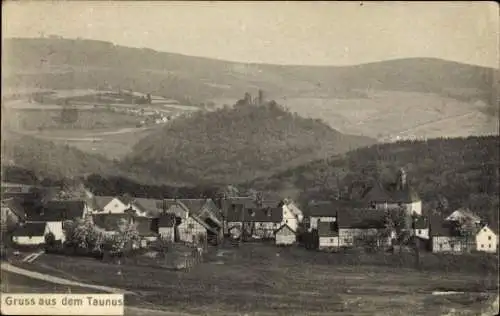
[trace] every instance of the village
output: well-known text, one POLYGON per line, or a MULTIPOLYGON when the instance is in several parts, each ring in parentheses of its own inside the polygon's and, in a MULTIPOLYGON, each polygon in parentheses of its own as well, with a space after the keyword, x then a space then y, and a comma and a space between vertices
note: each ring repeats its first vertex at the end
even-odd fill
POLYGON ((116 252, 123 252, 127 249, 146 249, 160 243, 170 245, 181 244, 202 253, 227 241, 236 246, 243 242, 270 242, 278 246, 292 246, 301 245, 310 250, 334 252, 352 248, 362 248, 371 251, 390 251, 406 249, 436 253, 448 253, 459 254, 475 252, 498 253, 498 234, 495 225, 490 225, 464 207, 444 216, 431 210, 423 211, 421 199, 407 183, 405 171, 401 168, 396 183, 387 188, 379 184, 369 189, 360 201, 311 201, 308 205, 302 206, 287 198, 279 200, 264 199, 262 195, 237 197, 224 196, 217 199, 159 199, 137 198, 130 196, 96 196, 84 188, 79 196, 64 196, 43 202, 41 207, 27 207, 23 200, 30 196, 31 187, 9 183, 2 184, 2 216, 17 224, 10 234, 12 248, 47 249, 47 244, 61 248, 68 247, 78 230, 92 230, 97 236, 94 241, 88 241, 90 237, 80 238, 78 247, 89 247, 103 251, 105 240, 118 240, 120 245, 111 247, 116 252), (124 238, 128 234, 131 238, 124 238))

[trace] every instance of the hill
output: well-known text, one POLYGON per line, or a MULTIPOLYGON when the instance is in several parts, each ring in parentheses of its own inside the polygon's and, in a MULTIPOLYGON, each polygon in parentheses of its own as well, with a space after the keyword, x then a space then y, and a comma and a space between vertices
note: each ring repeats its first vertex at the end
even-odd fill
POLYGON ((29 136, 13 133, 3 130, 2 135, 2 177, 8 177, 9 181, 22 182, 30 181, 29 178, 44 179, 52 181, 56 181, 67 178, 75 178, 84 177, 96 174, 105 177, 121 177, 124 179, 132 179, 138 183, 157 184, 159 183, 164 184, 183 185, 182 184, 170 182, 167 178, 162 178, 154 174, 149 174, 147 170, 129 169, 121 169, 118 163, 96 154, 91 154, 83 152, 71 146, 59 144, 49 141, 29 136))
POLYGON ((257 64, 247 64, 162 52, 144 48, 132 48, 101 41, 77 39, 45 38, 29 39, 16 38, 4 40, 5 84, 10 86, 18 84, 53 89, 92 89, 109 85, 178 98, 189 97, 203 101, 219 98, 237 98, 249 89, 261 88, 271 92, 271 99, 285 96, 290 98, 309 95, 331 98, 341 97, 356 98, 363 94, 362 90, 380 90, 431 93, 462 100, 480 100, 496 105, 496 91, 492 91, 498 81, 498 70, 482 67, 429 58, 415 58, 395 60, 352 66, 300 66, 257 64))
POLYGON ((291 113, 282 107, 272 102, 260 106, 241 103, 233 108, 229 107, 206 113, 198 112, 188 117, 176 119, 159 131, 153 132, 135 145, 131 154, 124 161, 124 165, 148 169, 155 174, 162 174, 176 180, 194 183, 206 182, 220 184, 234 183, 248 180, 292 167, 320 158, 343 152, 375 142, 369 138, 342 134, 318 120, 306 119, 291 113))
POLYGON ((406 168, 409 182, 415 187, 424 202, 424 208, 433 208, 445 201, 450 207, 445 211, 464 206, 470 207, 474 211, 495 223, 498 221, 499 191, 500 136, 487 136, 485 137, 451 138, 432 139, 427 141, 408 141, 385 144, 380 144, 354 150, 342 156, 334 156, 325 160, 320 160, 294 168, 273 176, 253 181, 247 185, 256 189, 289 193, 295 193, 297 198, 305 202, 314 199, 331 199, 339 195, 356 200, 364 189, 372 184, 375 179, 392 180, 396 169, 402 167, 406 168))

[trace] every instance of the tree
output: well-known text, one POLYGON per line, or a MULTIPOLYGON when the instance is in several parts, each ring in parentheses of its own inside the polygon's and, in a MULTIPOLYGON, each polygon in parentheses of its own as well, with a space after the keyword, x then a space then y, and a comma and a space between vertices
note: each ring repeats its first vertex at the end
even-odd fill
POLYGON ((97 246, 97 242, 100 238, 100 232, 96 230, 91 218, 89 217, 83 219, 80 218, 76 220, 75 225, 72 241, 73 244, 81 248, 86 249, 93 249, 97 246))

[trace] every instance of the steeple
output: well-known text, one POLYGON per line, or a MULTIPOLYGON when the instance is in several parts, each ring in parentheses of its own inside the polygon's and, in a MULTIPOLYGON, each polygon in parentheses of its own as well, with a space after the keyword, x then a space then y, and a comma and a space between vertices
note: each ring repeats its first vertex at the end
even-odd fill
POLYGON ((400 190, 405 188, 407 185, 407 179, 406 170, 405 172, 404 168, 400 168, 399 171, 398 176, 398 180, 397 185, 400 190))

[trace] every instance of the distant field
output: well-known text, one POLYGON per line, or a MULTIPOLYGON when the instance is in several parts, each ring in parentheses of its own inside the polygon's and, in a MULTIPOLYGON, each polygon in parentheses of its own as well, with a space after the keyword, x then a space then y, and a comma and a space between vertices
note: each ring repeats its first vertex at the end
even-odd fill
POLYGON ((26 110, 9 110, 5 111, 7 127, 26 131, 43 130, 55 130, 84 129, 89 130, 93 129, 129 127, 133 127, 142 120, 135 116, 119 113, 115 113, 103 110, 86 110, 78 109, 75 122, 65 123, 61 120, 62 114, 62 108, 59 110, 54 109, 26 110))
MULTIPOLYGON (((499 126, 498 119, 487 115, 482 112, 486 106, 483 102, 472 99, 462 101, 452 98, 446 98, 435 94, 414 92, 378 91, 363 91, 359 93, 364 97, 327 97, 323 98, 315 97, 296 97, 290 98, 268 96, 272 99, 305 117, 320 118, 333 127, 344 133, 374 137, 384 140, 391 136, 411 137, 412 136, 429 138, 447 136, 453 137, 462 136, 491 134, 498 133, 499 126)), ((227 99, 212 100, 219 105, 224 104, 233 104, 237 100, 227 99)))
POLYGON ((305 250, 277 248, 270 245, 245 244, 238 248, 232 247, 215 251, 201 264, 188 271, 178 272, 154 268, 131 266, 118 266, 100 262, 96 260, 44 255, 32 264, 23 264, 26 268, 66 277, 73 275, 79 280, 131 290, 139 295, 126 299, 127 304, 144 307, 184 311, 196 314, 225 315, 229 313, 246 313, 253 315, 426 315, 432 316, 441 315, 453 308, 463 311, 480 309, 496 290, 490 294, 470 293, 452 296, 433 296, 432 292, 447 288, 459 291, 480 291, 489 277, 481 274, 418 272, 410 269, 367 266, 339 266, 328 264, 325 257, 335 255, 310 252, 305 250), (116 274, 120 268, 122 275, 116 274))

